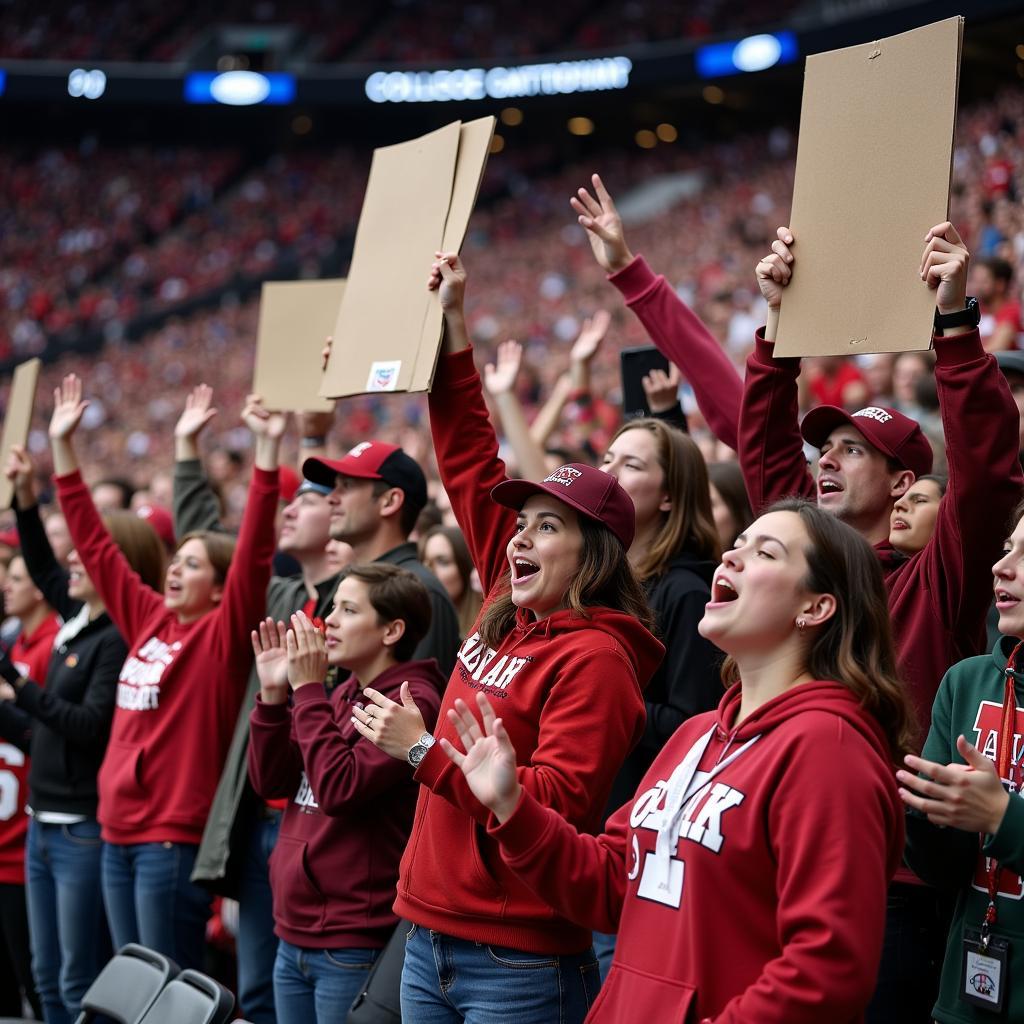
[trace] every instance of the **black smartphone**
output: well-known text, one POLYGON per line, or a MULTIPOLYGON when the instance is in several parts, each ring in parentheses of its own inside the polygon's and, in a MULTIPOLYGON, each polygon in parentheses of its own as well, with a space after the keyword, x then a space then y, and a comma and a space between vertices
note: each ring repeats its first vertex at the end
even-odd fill
POLYGON ((622 349, 620 354, 623 412, 625 420, 651 415, 641 380, 654 369, 660 369, 669 373, 669 360, 654 346, 640 346, 622 349))

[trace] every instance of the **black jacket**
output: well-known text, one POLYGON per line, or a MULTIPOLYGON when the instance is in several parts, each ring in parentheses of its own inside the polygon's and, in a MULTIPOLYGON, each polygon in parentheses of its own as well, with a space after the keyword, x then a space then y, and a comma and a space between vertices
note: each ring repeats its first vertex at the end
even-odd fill
MULTIPOLYGON (((20 689, 15 706, 4 709, 2 732, 19 721, 30 730, 29 802, 33 810, 72 813, 95 817, 98 799, 96 777, 105 753, 114 707, 118 677, 128 649, 106 613, 84 625, 80 632, 53 650, 44 687, 30 680, 20 689)), ((25 563, 34 582, 49 603, 67 623, 81 610, 81 603, 68 596, 66 573, 55 559, 36 507, 15 510, 25 563)))
POLYGON ((702 560, 684 551, 675 556, 661 575, 647 582, 645 589, 655 618, 655 632, 666 648, 665 656, 644 692, 647 720, 641 740, 627 757, 613 785, 607 809, 608 815, 632 798, 655 757, 675 730, 689 718, 717 707, 724 692, 719 671, 725 655, 698 633, 697 628, 710 597, 710 588, 715 562, 702 560))

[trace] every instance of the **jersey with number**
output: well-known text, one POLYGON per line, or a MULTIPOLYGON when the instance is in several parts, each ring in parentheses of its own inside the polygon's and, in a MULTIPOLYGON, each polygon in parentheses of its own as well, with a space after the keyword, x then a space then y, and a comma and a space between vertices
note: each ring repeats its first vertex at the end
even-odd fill
MULTIPOLYGON (((12 744, 0 743, 0 884, 24 884, 24 851, 28 820, 26 812, 28 759, 24 753, 12 744)), ((46 677, 54 639, 60 625, 60 619, 53 613, 27 637, 22 632, 11 647, 10 656, 22 676, 30 678, 42 685, 46 677)))

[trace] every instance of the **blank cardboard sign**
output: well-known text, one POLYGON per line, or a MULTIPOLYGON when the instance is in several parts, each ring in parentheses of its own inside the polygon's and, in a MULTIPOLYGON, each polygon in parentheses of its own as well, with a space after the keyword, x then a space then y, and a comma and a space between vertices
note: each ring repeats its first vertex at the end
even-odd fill
POLYGON ((322 350, 326 339, 334 330, 345 287, 344 279, 265 282, 262 286, 253 391, 262 396, 266 408, 283 411, 332 411, 334 402, 318 396, 322 375, 322 350))
POLYGON ((947 217, 964 18, 956 17, 878 41, 807 57, 791 221, 795 261, 793 277, 783 296, 776 345, 778 356, 843 355, 928 349, 930 345, 935 293, 920 280, 919 267, 927 230, 947 217))
POLYGON ((447 245, 456 250, 462 245, 485 165, 495 119, 489 117, 465 124, 457 121, 420 138, 375 150, 343 300, 335 327, 332 351, 318 394, 333 398, 372 392, 429 390, 440 343, 442 321, 437 294, 425 287, 434 253, 447 245))
MULTIPOLYGON (((37 357, 17 365, 13 375, 0 442, 0 462, 5 466, 12 446, 17 445, 24 447, 27 443, 41 363, 37 357)), ((0 509, 11 508, 13 496, 13 483, 0 473, 0 509)))

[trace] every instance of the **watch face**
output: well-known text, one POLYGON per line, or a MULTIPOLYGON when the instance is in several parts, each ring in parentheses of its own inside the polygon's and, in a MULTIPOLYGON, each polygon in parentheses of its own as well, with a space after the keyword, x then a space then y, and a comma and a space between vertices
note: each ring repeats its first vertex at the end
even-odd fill
POLYGON ((426 748, 421 744, 418 743, 410 749, 408 756, 409 762, 415 767, 419 765, 425 756, 426 748))

